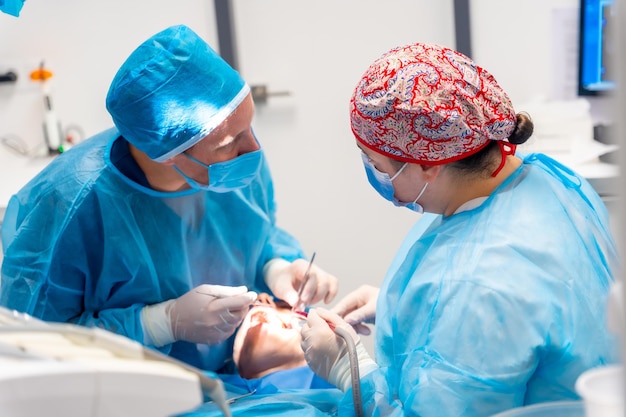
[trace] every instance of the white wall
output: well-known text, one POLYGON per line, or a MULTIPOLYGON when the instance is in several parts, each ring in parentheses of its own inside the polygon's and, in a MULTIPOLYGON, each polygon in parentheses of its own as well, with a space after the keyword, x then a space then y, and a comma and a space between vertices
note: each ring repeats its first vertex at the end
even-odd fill
MULTIPOLYGON (((552 100, 559 99, 576 99, 576 91, 578 32, 577 28, 580 0, 524 0, 523 2, 510 0, 471 0, 470 11, 472 34, 473 60, 490 71, 509 94, 515 105, 520 106, 529 101, 541 98, 552 100)), ((607 99, 590 98, 593 121, 606 123, 613 119, 609 116, 611 108, 607 99)))
MULTIPOLYGON (((12 69, 18 71, 18 84, 0 84, 0 137, 18 138, 32 149, 43 144, 44 139, 42 127, 43 107, 40 85, 30 80, 29 75, 42 61, 54 73, 49 83, 54 108, 64 130, 72 125, 79 126, 88 137, 111 126, 112 122, 105 108, 105 97, 110 82, 124 59, 146 38, 170 25, 184 23, 191 27, 210 42, 216 44, 217 35, 214 29, 214 15, 213 2, 206 0, 183 0, 174 3, 166 0, 110 0, 104 1, 74 0, 29 0, 24 6, 18 18, 0 12, 0 74, 12 69)), ((14 192, 47 163, 48 159, 19 157, 0 146, 0 207, 4 206, 14 192)))
MULTIPOLYGON (((359 152, 349 126, 348 104, 353 88, 371 62, 392 47, 417 41, 439 43, 454 47, 454 27, 452 1, 410 0, 385 0, 383 8, 378 0, 319 0, 312 2, 285 0, 235 0, 235 21, 241 73, 252 84, 266 84, 270 91, 290 91, 292 96, 270 98, 266 104, 257 106, 255 129, 269 157, 276 184, 280 224, 298 236, 308 254, 317 251, 316 262, 340 278, 340 297, 362 284, 379 285, 404 236, 419 217, 416 213, 395 207, 381 198, 368 184, 359 152)), ((371 349, 372 337, 365 344, 371 349)))
POLYGON ((579 0, 526 0, 522 2, 510 0, 471 0, 470 4, 473 50, 473 57, 476 62, 490 71, 509 94, 514 103, 524 102, 537 96, 549 97, 553 91, 555 55, 553 49, 553 25, 554 12, 560 9, 578 10, 579 0))
POLYGON ((88 136, 110 126, 111 122, 104 105, 108 85, 120 65, 130 52, 149 36, 170 25, 181 23, 187 24, 213 44, 217 38, 213 23, 214 17, 212 2, 204 0, 182 0, 176 3, 164 0, 109 0, 100 2, 84 0, 57 0, 50 2, 39 0, 31 0, 25 3, 19 18, 0 13, 0 73, 9 68, 18 68, 20 80, 17 86, 0 85, 0 135, 17 134, 32 144, 41 139, 41 128, 36 117, 40 115, 39 85, 27 79, 29 71, 36 69, 42 59, 54 75, 50 82, 53 93, 53 102, 59 117, 64 125, 77 124, 83 127, 88 136))

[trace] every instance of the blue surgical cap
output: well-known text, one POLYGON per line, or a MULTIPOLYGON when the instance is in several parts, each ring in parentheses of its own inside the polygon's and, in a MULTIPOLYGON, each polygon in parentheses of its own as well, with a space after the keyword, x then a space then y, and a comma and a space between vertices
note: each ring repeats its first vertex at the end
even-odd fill
POLYGON ((132 144, 156 161, 161 162, 184 151, 202 139, 227 118, 238 106, 249 93, 249 87, 235 70, 218 55, 209 45, 187 26, 177 25, 163 30, 142 43, 125 61, 113 79, 106 98, 106 106, 121 134, 132 144))
POLYGON ((21 10, 24 4, 25 0, 0 0, 0 11, 18 17, 21 10))

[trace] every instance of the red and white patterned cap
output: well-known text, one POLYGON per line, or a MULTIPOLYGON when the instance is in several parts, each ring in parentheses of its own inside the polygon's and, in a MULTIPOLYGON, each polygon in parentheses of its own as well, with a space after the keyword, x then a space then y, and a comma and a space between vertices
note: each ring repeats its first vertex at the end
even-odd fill
POLYGON ((457 51, 437 45, 418 43, 396 48, 383 55, 372 64, 358 83, 350 102, 351 128, 357 140, 365 146, 377 152, 401 161, 434 165, 450 162, 466 157, 480 150, 491 140, 505 140, 513 133, 516 122, 516 115, 510 99, 491 74, 478 66, 470 59, 457 51))

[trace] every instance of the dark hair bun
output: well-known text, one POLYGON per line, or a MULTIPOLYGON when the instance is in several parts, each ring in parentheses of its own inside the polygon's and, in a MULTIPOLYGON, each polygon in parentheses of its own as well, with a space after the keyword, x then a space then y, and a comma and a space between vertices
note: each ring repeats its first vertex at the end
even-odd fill
POLYGON ((509 143, 517 145, 525 143, 531 136, 534 129, 534 125, 528 113, 522 112, 516 114, 516 126, 514 131, 508 139, 509 143))

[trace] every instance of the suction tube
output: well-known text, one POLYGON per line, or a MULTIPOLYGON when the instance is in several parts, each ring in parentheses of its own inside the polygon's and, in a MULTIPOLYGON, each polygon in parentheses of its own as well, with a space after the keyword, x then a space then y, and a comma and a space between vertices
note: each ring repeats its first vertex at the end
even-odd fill
POLYGON ((353 400, 355 411, 355 415, 358 417, 363 417, 364 413, 362 403, 360 381, 360 376, 357 352, 356 351, 356 345, 350 334, 346 330, 339 327, 333 329, 335 333, 343 339, 347 346, 349 358, 351 375, 353 400))

